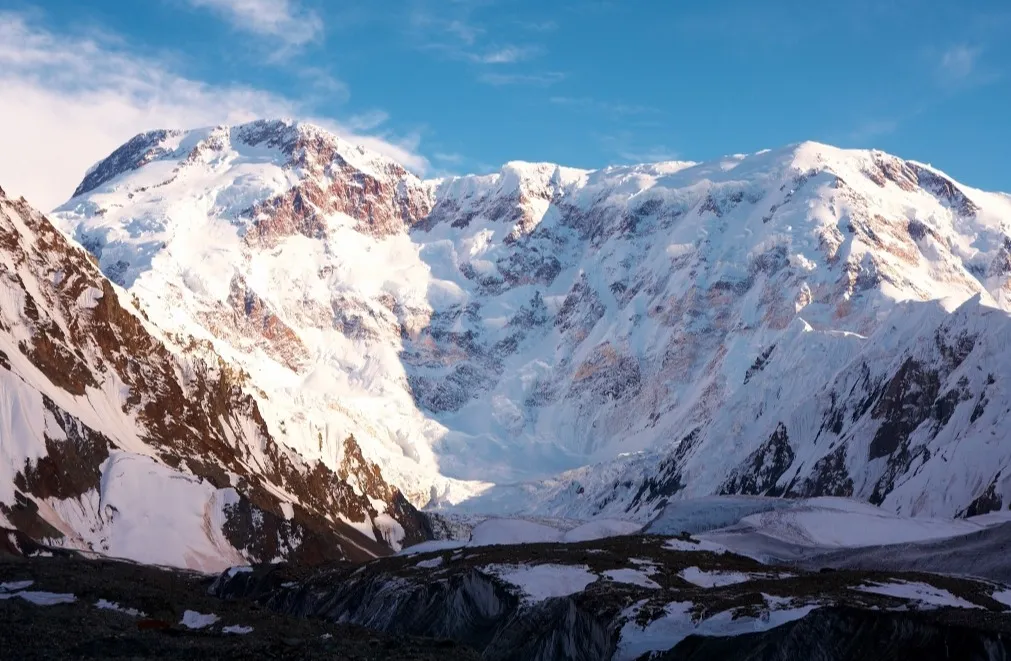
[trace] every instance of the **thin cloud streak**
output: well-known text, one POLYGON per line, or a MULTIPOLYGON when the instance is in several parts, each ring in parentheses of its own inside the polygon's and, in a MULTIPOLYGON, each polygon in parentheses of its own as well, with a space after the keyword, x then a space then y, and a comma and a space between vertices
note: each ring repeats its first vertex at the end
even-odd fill
POLYGON ((858 126, 848 134, 848 138, 851 142, 860 143, 865 143, 884 136, 894 133, 899 127, 899 122, 894 119, 874 119, 863 123, 858 126))
POLYGON ((494 86, 523 85, 547 87, 558 83, 565 79, 565 74, 561 72, 544 72, 540 73, 485 73, 479 76, 478 80, 483 83, 494 86))
POLYGON ((540 53, 541 48, 530 46, 508 46, 482 55, 478 55, 472 58, 475 61, 484 64, 507 64, 514 63, 534 57, 540 53))
POLYGON ((523 29, 533 32, 541 33, 552 32, 558 28, 558 24, 552 20, 545 20, 547 21, 533 22, 521 22, 520 25, 523 29))
POLYGON ((299 47, 316 40, 322 35, 324 27, 323 21, 316 12, 304 8, 295 0, 187 0, 190 5, 196 8, 213 10, 236 29, 277 39, 292 47, 299 47))
POLYGON ((939 72, 944 79, 951 81, 963 81, 969 78, 974 72, 981 49, 959 44, 949 49, 942 54, 939 64, 939 72))
MULTIPOLYGON (((434 3, 424 0, 414 0, 411 11, 407 15, 407 34, 415 43, 415 48, 452 60, 457 60, 479 66, 477 80, 493 86, 518 85, 530 85, 547 86, 559 81, 563 76, 554 72, 480 72, 486 67, 498 68, 531 60, 544 54, 545 46, 534 43, 516 43, 507 37, 517 35, 493 35, 474 18, 475 11, 490 3, 473 0, 434 3)), ((541 33, 555 29, 556 25, 550 21, 534 23, 511 23, 514 32, 541 33)), ((516 41, 528 41, 522 37, 516 41)))
POLYGON ((599 112, 619 116, 642 115, 651 115, 660 114, 659 109, 650 106, 603 101, 588 97, 576 97, 554 96, 549 98, 549 103, 560 106, 565 106, 587 111, 599 112))
POLYGON ((466 159, 462 154, 454 153, 437 152, 433 154, 433 158, 437 161, 449 164, 460 164, 466 159))
POLYGON ((603 148, 625 163, 636 164, 662 162, 679 160, 678 152, 662 144, 656 144, 642 145, 635 135, 627 131, 621 131, 617 133, 605 134, 598 134, 594 136, 603 148))

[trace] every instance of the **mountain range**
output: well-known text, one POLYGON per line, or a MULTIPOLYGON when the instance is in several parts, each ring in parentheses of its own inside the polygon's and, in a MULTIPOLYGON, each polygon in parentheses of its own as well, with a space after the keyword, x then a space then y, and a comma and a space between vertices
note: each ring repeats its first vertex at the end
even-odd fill
POLYGON ((852 497, 904 516, 972 517, 1011 504, 1007 415, 1011 415, 1011 197, 967 187, 928 165, 877 152, 806 143, 703 163, 673 162, 583 170, 542 163, 508 162, 498 173, 423 180, 393 161, 304 122, 262 120, 238 126, 142 133, 92 167, 67 202, 45 217, 23 201, 0 196, 0 250, 4 251, 0 329, 3 446, 0 450, 0 521, 14 545, 40 542, 155 563, 211 570, 248 562, 365 559, 434 537, 432 511, 650 521, 671 501, 714 494, 852 497))

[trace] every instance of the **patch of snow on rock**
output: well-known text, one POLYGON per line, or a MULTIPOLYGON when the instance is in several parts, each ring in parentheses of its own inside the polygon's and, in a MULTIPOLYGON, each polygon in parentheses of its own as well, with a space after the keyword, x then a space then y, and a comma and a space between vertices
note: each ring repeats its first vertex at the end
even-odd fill
POLYGON ((723 545, 705 540, 691 541, 680 539, 670 539, 665 544, 665 548, 676 551, 697 552, 728 553, 729 549, 723 545))
POLYGON ((134 617, 141 617, 145 615, 145 613, 136 609, 124 607, 117 603, 109 601, 105 599, 100 599, 95 604, 96 608, 104 610, 112 610, 134 617))
POLYGON ((236 634, 243 635, 251 633, 254 629, 250 626, 238 625, 231 625, 222 628, 222 632, 226 634, 236 634))
POLYGON ((817 607, 813 605, 775 610, 771 609, 757 618, 748 616, 736 617, 733 610, 720 612, 702 620, 695 620, 691 613, 693 602, 676 602, 668 604, 664 610, 664 615, 643 627, 639 626, 634 620, 635 613, 644 601, 627 610, 629 621, 622 629, 618 646, 614 656, 615 661, 629 661, 637 659, 650 652, 669 650, 690 635, 715 636, 731 636, 764 631, 801 618, 817 607))
POLYGON ((462 540, 432 540, 408 547, 400 551, 397 555, 413 555, 444 550, 458 549, 467 546, 467 542, 462 540))
POLYGON ((23 581, 4 582, 0 584, 0 592, 12 592, 26 589, 35 583, 33 580, 21 580, 23 581))
POLYGON ((252 573, 254 569, 250 566, 235 566, 229 568, 226 572, 228 578, 232 578, 237 575, 241 573, 252 573))
POLYGON ((1004 588, 1006 589, 996 591, 991 594, 991 598, 1006 606, 1011 607, 1011 589, 1004 588))
POLYGON ((654 589, 661 587, 657 583, 649 578, 644 571, 627 568, 603 571, 604 576, 616 582, 626 583, 654 589))
POLYGON ((212 625, 218 621, 219 617, 214 614, 204 614, 190 610, 186 610, 179 624, 191 629, 202 629, 212 625))
POLYGON ((443 563, 443 557, 441 556, 440 556, 426 560, 420 561, 416 564, 416 567, 430 569, 440 567, 443 563))
POLYGON ((924 606, 935 607, 980 608, 982 607, 956 596, 947 591, 925 583, 915 582, 898 581, 889 583, 875 583, 854 588, 861 591, 904 599, 924 606))
POLYGON ((685 569, 678 574, 681 578, 699 587, 708 588, 718 587, 746 582, 753 579, 752 575, 740 572, 726 572, 716 571, 710 572, 702 570, 697 567, 690 567, 685 569))
POLYGON ((484 567, 484 571, 518 587, 531 602, 538 602, 549 598, 562 597, 583 591, 587 586, 598 580, 598 576, 590 571, 586 565, 572 565, 543 564, 534 566, 524 565, 491 565, 484 567))
POLYGON ((19 591, 21 592, 0 593, 0 600, 12 599, 16 597, 37 605, 47 606, 52 605, 73 603, 77 600, 74 594, 31 591, 19 591))

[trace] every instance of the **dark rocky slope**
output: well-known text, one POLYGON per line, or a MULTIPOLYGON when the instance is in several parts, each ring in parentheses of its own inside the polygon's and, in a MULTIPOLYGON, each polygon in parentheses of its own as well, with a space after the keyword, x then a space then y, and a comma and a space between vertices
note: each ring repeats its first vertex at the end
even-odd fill
POLYGON ((258 604, 285 615, 357 624, 388 633, 449 638, 475 649, 486 660, 622 659, 649 658, 647 653, 666 654, 660 658, 810 659, 915 658, 919 650, 947 642, 955 649, 990 654, 971 658, 1002 659, 1011 653, 1011 609, 996 598, 1004 587, 985 582, 930 574, 871 571, 809 571, 763 565, 742 556, 706 551, 695 540, 636 536, 573 544, 476 547, 377 560, 362 566, 334 566, 312 569, 281 566, 259 567, 249 572, 221 575, 211 588, 215 595, 258 604), (586 584, 554 591, 550 586, 586 574, 586 584), (765 631, 751 636, 718 637, 720 632, 765 631), (882 588, 905 590, 907 597, 882 594, 882 588), (525 585, 515 577, 531 570, 533 579, 525 585), (883 656, 866 656, 868 650, 880 650, 883 656))
POLYGON ((389 636, 359 627, 279 615, 249 602, 219 600, 206 592, 211 579, 202 574, 103 560, 88 560, 70 552, 53 558, 13 559, 0 553, 0 584, 33 581, 20 592, 48 592, 76 597, 72 603, 38 605, 0 589, 0 659, 31 661, 58 659, 336 659, 355 661, 467 661, 479 658, 473 651, 450 641, 426 640, 403 636, 389 636), (196 630, 180 624, 187 610, 219 617, 214 624, 196 630), (143 612, 138 616, 109 608, 109 603, 143 612), (225 627, 240 627, 248 633, 227 633, 225 627))

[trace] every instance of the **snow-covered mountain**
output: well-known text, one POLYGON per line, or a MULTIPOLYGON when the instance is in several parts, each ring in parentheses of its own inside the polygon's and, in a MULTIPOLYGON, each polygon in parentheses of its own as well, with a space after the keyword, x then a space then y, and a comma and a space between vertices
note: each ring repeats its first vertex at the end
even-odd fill
POLYGON ((23 200, 11 200, 0 191, 0 532, 14 551, 35 541, 142 561, 212 571, 246 561, 366 559, 427 537, 426 522, 401 494, 382 479, 378 467, 364 460, 353 436, 343 439, 339 470, 306 460, 275 441, 255 400, 246 393, 249 377, 204 347, 174 348, 135 305, 133 298, 102 275, 90 256, 23 200))
POLYGON ((950 515, 994 509, 1011 501, 1010 440, 1001 422, 1011 406, 1007 310, 1011 304, 1011 198, 963 186, 930 166, 871 151, 849 151, 812 143, 703 163, 671 162, 588 171, 547 164, 509 163, 497 174, 422 181, 393 161, 358 148, 312 125, 260 120, 241 126, 139 135, 94 167, 54 218, 97 258, 104 273, 127 290, 174 350, 220 357, 229 368, 249 374, 242 391, 254 399, 270 437, 305 460, 341 471, 341 441, 353 434, 364 456, 417 505, 459 503, 466 509, 649 518, 667 499, 715 493, 853 495, 906 514, 950 515))

